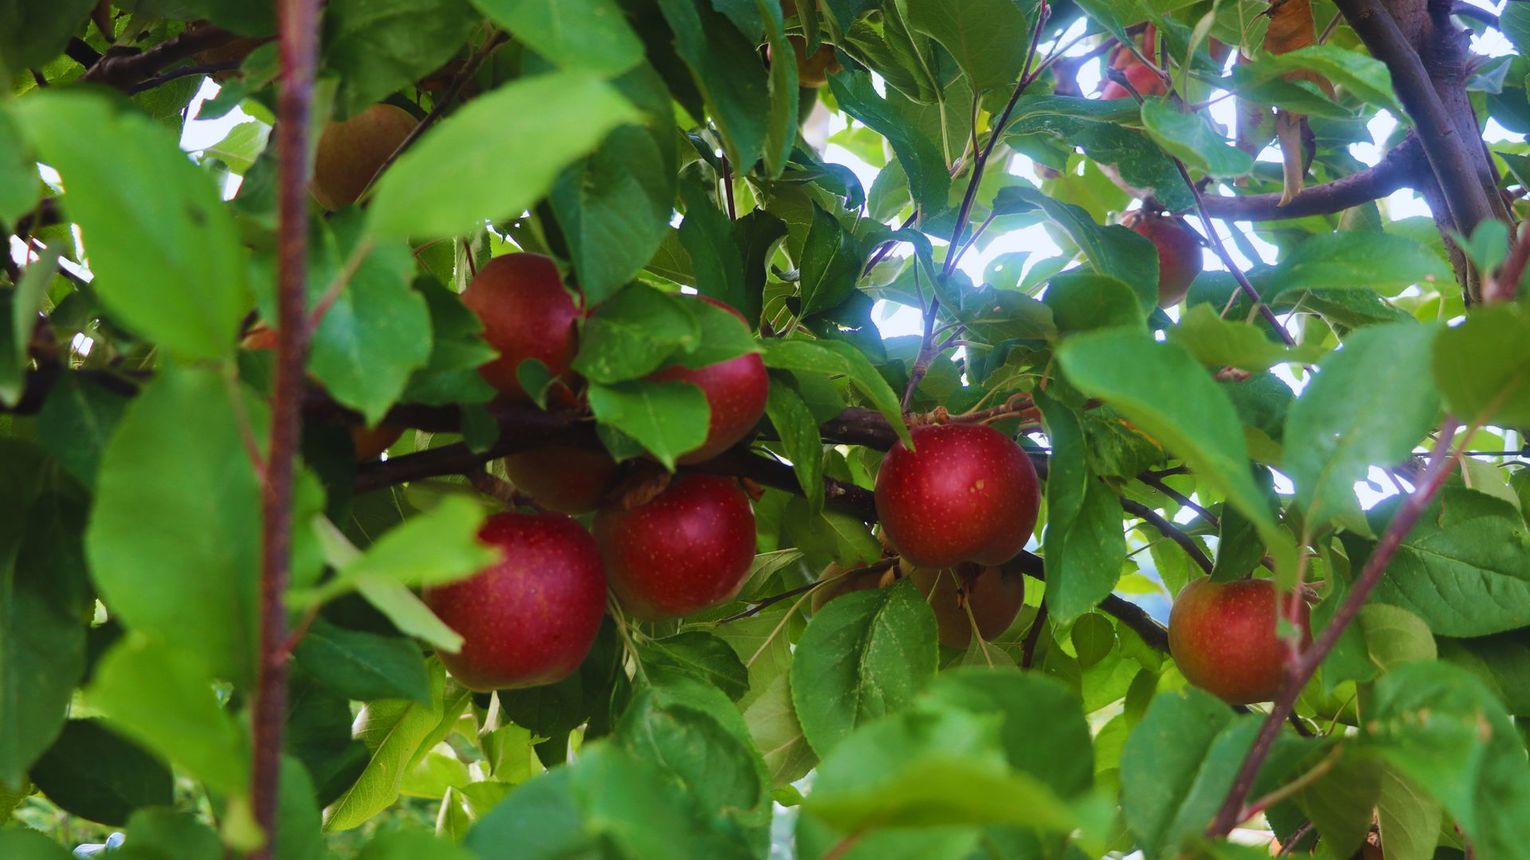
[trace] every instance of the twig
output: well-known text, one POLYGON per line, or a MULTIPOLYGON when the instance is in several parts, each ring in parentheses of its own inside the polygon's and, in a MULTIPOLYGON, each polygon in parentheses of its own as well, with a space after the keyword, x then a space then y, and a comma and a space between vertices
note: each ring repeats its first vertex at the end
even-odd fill
POLYGON ((1458 460, 1460 455, 1449 453, 1450 442, 1459 424, 1453 417, 1446 419, 1429 459, 1429 463, 1414 491, 1400 507, 1370 555, 1350 591, 1332 619, 1311 646, 1302 653, 1294 665, 1289 665, 1279 694, 1234 779, 1221 808, 1207 830, 1209 836, 1216 838, 1228 835, 1238 824, 1243 804, 1288 715, 1293 712, 1297 697, 1358 613, 1384 573, 1387 566, 1458 460))
POLYGON ((1331 751, 1315 765, 1294 780, 1273 790, 1251 804, 1242 811, 1242 821, 1246 821, 1275 805, 1299 793, 1312 785, 1333 769, 1345 749, 1344 745, 1335 745, 1331 751))
POLYGON ((127 90, 131 94, 137 94, 185 77, 204 75, 240 68, 241 62, 237 61, 224 62, 180 67, 171 71, 152 77, 132 86, 127 90))
POLYGON ((1120 503, 1123 510, 1147 522, 1164 536, 1179 545, 1202 570, 1208 575, 1212 572, 1213 564, 1198 544, 1192 538, 1176 525, 1151 508, 1128 498, 1122 497, 1120 503))
POLYGON ((206 50, 228 44, 238 37, 234 34, 214 26, 199 26, 187 30, 177 36, 141 52, 120 48, 110 48, 104 56, 86 71, 82 80, 128 91, 140 81, 150 77, 171 65, 206 50))
POLYGON ((1512 299, 1517 293, 1519 284, 1530 261, 1530 226, 1520 225, 1519 234, 1511 243, 1510 250, 1504 262, 1493 276, 1485 279, 1482 289, 1484 302, 1489 303, 1512 299))
POLYGON ((1286 204, 1281 206, 1282 195, 1278 193, 1237 196, 1203 195, 1201 203, 1212 217, 1224 220, 1251 221, 1280 220, 1335 213, 1381 198, 1416 183, 1422 149, 1417 137, 1410 133, 1407 138, 1387 152, 1375 165, 1330 182, 1305 188, 1286 204))
POLYGON ((260 658, 254 702, 252 801, 255 819, 264 834, 264 844, 247 855, 254 860, 268 860, 275 854, 280 762, 287 701, 287 624, 285 598, 292 554, 293 482, 301 429, 305 362, 309 332, 305 323, 308 209, 307 204, 307 143, 316 65, 321 0, 288 0, 279 7, 281 77, 276 128, 279 166, 276 364, 270 439, 261 495, 262 535, 260 598, 260 658))
POLYGON ((1193 511, 1213 527, 1220 528, 1220 522, 1217 516, 1187 496, 1175 490, 1156 476, 1150 473, 1142 473, 1136 477, 1144 484, 1158 491, 1184 507, 1193 511))
POLYGON ((750 607, 721 619, 716 623, 723 624, 754 616, 774 605, 810 592, 829 583, 850 577, 885 571, 896 567, 899 560, 895 557, 889 557, 869 565, 844 571, 836 576, 818 580, 756 601, 750 607))
POLYGON ((720 162, 720 177, 725 193, 726 211, 730 220, 736 220, 737 216, 732 173, 730 162, 726 155, 722 155, 720 162))
POLYGON ((1022 644, 1020 667, 1028 670, 1033 665, 1040 637, 1046 625, 1048 613, 1047 605, 1043 601, 1036 614, 1022 644))

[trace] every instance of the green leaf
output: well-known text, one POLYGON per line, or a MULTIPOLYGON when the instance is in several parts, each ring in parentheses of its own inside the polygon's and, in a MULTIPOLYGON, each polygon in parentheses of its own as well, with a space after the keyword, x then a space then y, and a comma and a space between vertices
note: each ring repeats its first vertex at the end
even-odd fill
MULTIPOLYGON (((34 207, 38 199, 41 185, 34 160, 29 156, 27 145, 17 121, 8 109, 0 109, 0 222, 12 224, 34 207)), ((0 66, 5 65, 9 51, 0 44, 0 66)), ((4 29, 5 25, 0 23, 0 32, 15 33, 22 31, 4 29)), ((0 21, 6 14, 0 10, 0 21)))
POLYGON ((1095 271, 1114 278, 1130 286, 1137 296, 1144 314, 1149 312, 1157 306, 1158 256, 1149 240, 1120 225, 1100 226, 1084 208, 1053 199, 1030 188, 1012 186, 1001 192, 996 207, 1015 201, 1039 208, 1073 240, 1095 271))
MULTIPOLYGON (((327 311, 314 335, 308 367, 336 400, 361 412, 368 425, 375 425, 400 396, 412 372, 426 365, 431 353, 431 327, 424 297, 409 287, 414 261, 405 242, 378 242, 366 256, 327 311)), ((328 222, 336 229, 325 233, 310 270, 309 295, 317 296, 333 282, 344 258, 354 252, 359 222, 341 217, 328 222)))
POLYGON ((1154 698, 1142 720, 1129 735, 1121 760, 1121 801, 1126 824, 1148 857, 1172 857, 1186 840, 1199 836, 1216 812, 1250 743, 1258 722, 1245 717, 1235 726, 1234 715, 1223 702, 1200 690, 1188 688, 1179 693, 1162 693, 1154 698))
POLYGON ((1289 536, 1277 528, 1265 498, 1253 481, 1241 424, 1226 395, 1184 349, 1174 344, 1155 343, 1150 335, 1126 331, 1106 331, 1074 336, 1063 343, 1057 355, 1069 380, 1086 393, 1106 400, 1146 433, 1185 460, 1198 477, 1218 489, 1236 509, 1256 525, 1281 569, 1294 570, 1295 548, 1289 536))
POLYGON ((1072 798, 1087 790, 1093 781, 1094 769, 1090 730, 1077 693, 1060 681, 1039 674, 989 671, 985 668, 968 667, 941 672, 922 695, 920 699, 980 715, 1001 715, 997 738, 1009 766, 1048 785, 1059 797, 1072 798))
POLYGON ((85 702, 105 715, 112 726, 203 782, 214 791, 242 798, 249 789, 250 743, 244 726, 220 705, 206 668, 209 656, 132 635, 116 644, 101 660, 85 693, 85 702))
MULTIPOLYGON (((565 170, 554 183, 549 200, 570 247, 570 257, 588 305, 599 305, 634 277, 654 256, 668 228, 676 194, 677 146, 671 102, 660 77, 645 63, 612 82, 614 87, 643 113, 639 122, 618 126, 591 155, 565 170)), ((567 5, 556 0, 512 0, 516 5, 546 7, 562 16, 567 5)), ((591 0, 597 5, 616 7, 610 0, 591 0)), ((625 29, 625 22, 616 9, 617 22, 625 29)))
POLYGON ((777 378, 771 381, 766 410, 767 415, 781 440, 782 452, 791 463, 812 513, 822 511, 825 490, 823 478, 823 444, 817 421, 802 399, 792 387, 777 378))
POLYGON ((168 131, 141 114, 121 109, 116 103, 88 91, 51 90, 17 103, 16 110, 40 157, 59 171, 68 190, 63 199, 66 215, 81 227, 94 278, 91 286, 113 318, 180 357, 212 359, 231 355, 235 347, 235 336, 251 302, 245 279, 244 251, 232 217, 208 174, 191 164, 168 131), (110 149, 97 145, 100 140, 112 140, 110 149))
POLYGON ((715 687, 737 702, 748 690, 748 672, 729 644, 711 633, 691 629, 666 638, 649 640, 639 649, 639 660, 648 672, 657 669, 677 673, 715 687))
POLYGON ((799 261, 801 309, 801 316, 806 317, 837 307, 853 294, 864 262, 858 251, 856 240, 837 220, 815 202, 810 226, 799 261))
POLYGON ((60 250, 55 247, 42 252, 38 259, 26 267, 15 289, 0 295, 0 404, 14 407, 21 397, 25 386, 27 368, 30 363, 30 346, 46 297, 47 290, 57 273, 60 250))
POLYGON ((593 383, 615 383, 641 378, 658 369, 676 352, 694 349, 701 343, 702 332, 697 317, 688 310, 688 299, 659 291, 640 283, 633 283, 600 306, 582 326, 579 349, 571 366, 593 383))
POLYGON ((1530 630, 1523 628, 1498 635, 1465 639, 1443 639, 1439 641, 1440 657, 1471 670, 1493 687, 1511 713, 1517 716, 1530 714, 1530 630))
POLYGON ((346 118, 394 92, 409 87, 447 62, 460 50, 479 18, 466 0, 432 0, 426 4, 413 0, 335 0, 324 9, 323 64, 338 74, 341 83, 335 99, 339 114, 346 118))
POLYGON ((37 418, 40 439, 60 466, 88 487, 93 485, 104 450, 129 403, 129 398, 73 373, 66 373, 55 383, 37 418))
POLYGON ((643 60, 643 46, 624 18, 621 8, 611 0, 473 0, 474 6, 536 52, 564 68, 584 69, 606 76, 622 73, 643 60))
POLYGON ((673 470, 677 457, 702 445, 706 438, 710 411, 706 395, 696 386, 682 381, 652 382, 639 380, 608 385, 591 383, 588 393, 591 409, 600 423, 617 429, 638 442, 667 468, 673 470))
POLYGON ((59 738, 31 770, 31 779, 55 804, 71 814, 104 824, 123 825, 134 810, 145 806, 170 805, 173 801, 173 781, 169 768, 140 747, 108 729, 101 720, 80 719, 67 722, 59 738))
POLYGON ((778 788, 794 782, 803 777, 817 765, 818 759, 806 739, 792 703, 788 674, 776 675, 744 712, 744 718, 755 746, 760 752, 768 773, 771 785, 778 788))
MULTIPOLYGON (((7 77, 24 71, 30 67, 42 67, 63 51, 69 39, 86 19, 95 4, 90 0, 64 0, 40 4, 24 0, 3 0, 0 4, 0 84, 9 92, 14 82, 7 77)), ((8 220, 1 214, 0 219, 8 220)))
POLYGON ((1380 793, 1383 766, 1376 759, 1339 754, 1328 771, 1296 795, 1296 802, 1316 828, 1327 851, 1333 856, 1346 857, 1358 852, 1369 834, 1380 793))
POLYGON ((297 663, 322 683, 351 700, 404 699, 428 703, 430 693, 429 678, 421 651, 411 640, 339 627, 320 618, 307 631, 293 655, 297 663))
POLYGON ((1261 280, 1259 286, 1266 303, 1287 290, 1338 290, 1367 289, 1389 297, 1414 284, 1432 285, 1452 282, 1453 274, 1445 261, 1431 249, 1405 236, 1369 231, 1343 231, 1312 236, 1303 241, 1261 280))
POLYGON ((1051 310, 1057 332, 1069 333, 1099 328, 1124 327, 1142 330, 1146 326, 1140 298, 1132 287, 1116 278, 1081 270, 1073 270, 1053 277, 1041 302, 1051 310))
POLYGON ((125 842, 132 842, 134 851, 142 850, 155 860, 162 858, 177 860, 219 860, 224 857, 224 848, 217 833, 190 813, 181 812, 165 807, 152 807, 140 810, 131 817, 126 827, 125 842))
POLYGON ((0 538, 0 787, 20 788, 28 768, 53 742, 64 724, 72 694, 86 667, 85 623, 91 602, 80 545, 80 534, 84 527, 86 499, 58 474, 42 449, 16 439, 0 439, 0 538))
POLYGON ((1018 80, 1028 48, 1033 19, 1037 12, 1035 3, 1012 0, 909 0, 906 15, 909 26, 932 37, 946 48, 968 76, 975 90, 1013 86, 1018 80))
POLYGON ((998 716, 944 708, 921 707, 874 722, 842 741, 823 761, 803 808, 844 832, 858 833, 891 826, 908 827, 1005 824, 1065 833, 1076 825, 1071 810, 1035 777, 1007 769, 998 740, 998 716))
POLYGON ((878 94, 868 73, 848 71, 830 76, 829 87, 836 101, 844 112, 884 137, 907 175, 909 189, 917 205, 932 213, 947 209, 952 180, 939 141, 912 124, 892 99, 892 93, 885 99, 878 94))
POLYGON ((366 746, 370 756, 365 768, 355 783, 324 811, 324 828, 329 831, 340 831, 359 826, 398 800, 404 778, 418 759, 447 735, 471 700, 468 691, 447 680, 439 666, 433 666, 429 683, 430 692, 427 701, 385 700, 369 703, 356 718, 354 733, 366 746))
POLYGON ((762 344, 762 354, 766 366, 773 369, 820 373, 847 377, 850 382, 885 418, 906 444, 910 444, 899 398, 865 355, 851 344, 845 342, 769 339, 762 344))
POLYGON ((764 153, 771 111, 767 74, 754 53, 754 45, 730 22, 709 4, 699 4, 691 0, 656 0, 673 33, 675 50, 690 69, 692 77, 721 133, 728 158, 741 169, 754 164, 764 153))
POLYGON ((1168 330, 1168 339, 1187 348, 1203 365, 1217 368, 1229 366, 1252 372, 1260 372, 1282 362, 1314 362, 1320 357, 1318 350, 1305 345, 1289 348, 1265 335, 1265 330, 1250 323, 1225 319, 1218 315, 1217 309, 1206 303, 1189 306, 1181 317, 1179 324, 1168 330))
POLYGON ((1048 515, 1042 541, 1049 583, 1044 596, 1055 623, 1065 626, 1092 609, 1114 589, 1126 557, 1119 504, 1110 489, 1089 472, 1086 460, 1087 441, 1077 414, 1040 393, 1035 398, 1042 411, 1053 447, 1046 486, 1048 515))
POLYGON ((1386 846, 1387 857, 1397 860, 1433 860, 1443 817, 1441 805, 1416 784, 1388 765, 1381 769, 1380 794, 1376 806, 1381 838, 1386 846))
POLYGON ((1425 622, 1415 614, 1401 608, 1380 603, 1371 603, 1362 607, 1357 619, 1359 628, 1364 637, 1371 661, 1384 673, 1393 666, 1418 661, 1434 661, 1438 655, 1436 643, 1425 622))
POLYGON ((1364 479, 1370 466, 1387 466, 1404 460, 1437 420, 1440 404, 1429 373, 1436 328, 1412 322, 1363 327, 1347 336, 1343 348, 1321 361, 1318 373, 1289 410, 1283 439, 1286 453, 1283 469, 1295 483, 1297 503, 1303 508, 1306 527, 1312 530, 1358 509, 1353 484, 1364 479))
MULTIPOLYGON (((1530 534, 1521 515, 1512 505, 1497 498, 1458 487, 1446 487, 1403 540, 1371 599, 1407 609, 1425 620, 1433 633, 1446 636, 1482 636, 1530 626, 1530 534)), ((1372 527, 1379 535, 1403 499, 1393 496, 1368 512, 1372 527)), ((1353 570, 1359 570, 1375 543, 1357 537, 1345 536, 1353 570)))
POLYGON ((822 757, 864 723, 902 708, 934 674, 937 656, 934 615, 911 582, 904 581, 888 588, 848 593, 830 602, 812 617, 796 648, 791 670, 792 699, 809 744, 822 757))
POLYGON ((431 354, 425 366, 414 373, 401 399, 435 406, 453 403, 487 403, 495 393, 476 371, 479 366, 495 358, 498 354, 481 338, 482 326, 475 315, 464 306, 456 294, 430 279, 417 280, 416 288, 424 297, 431 319, 431 354))
POLYGON ((627 654, 617 634, 614 623, 607 617, 590 652, 575 674, 555 684, 525 689, 497 691, 496 697, 504 712, 505 717, 539 737, 554 738, 566 735, 587 723, 586 738, 608 733, 614 716, 619 714, 629 698, 630 686, 625 667, 627 654))
POLYGON ((1249 154, 1228 144, 1225 136, 1212 128, 1205 117, 1196 112, 1185 112, 1164 96, 1146 99, 1141 107, 1142 120, 1148 135, 1163 149, 1179 159, 1192 169, 1213 177, 1241 177, 1252 171, 1255 161, 1249 154))
POLYGON ((1517 425, 1530 423, 1530 337, 1530 318, 1516 304, 1474 308, 1462 324, 1441 331, 1435 344, 1433 376, 1449 410, 1466 421, 1477 423, 1488 422, 1517 425))
POLYGON ((397 581, 377 578, 360 578, 355 583, 357 592, 390 621, 401 633, 421 639, 432 647, 455 653, 462 646, 462 637, 440 620, 409 587, 397 581))
POLYGON ((477 535, 485 515, 483 508, 472 498, 464 495, 447 495, 429 510, 384 533, 360 555, 340 565, 338 575, 319 590, 320 596, 329 597, 343 593, 361 581, 387 581, 409 586, 443 585, 468 577, 497 560, 497 552, 479 541, 477 535))
POLYGON ((267 437, 265 407, 213 371, 172 367, 163 369, 130 404, 103 455, 86 543, 92 576, 113 614, 130 628, 161 637, 166 645, 207 660, 214 675, 240 681, 252 679, 256 665, 260 504, 260 484, 244 444, 245 432, 259 440, 267 437))
POLYGON ((1296 71, 1315 72, 1352 95, 1371 105, 1389 110, 1396 116, 1406 115, 1396 98, 1390 76, 1383 62, 1366 54, 1330 44, 1308 46, 1281 54, 1263 53, 1253 66, 1257 73, 1255 81, 1269 80, 1296 71))
POLYGON ((398 829, 380 833, 370 841, 358 856, 358 860, 473 860, 474 855, 463 848, 441 839, 428 831, 411 829, 398 829))
POLYGON ((471 101, 427 133, 379 179, 369 215, 369 228, 379 237, 443 238, 469 233, 486 221, 517 216, 550 190, 557 175, 571 162, 594 149, 613 128, 642 118, 614 87, 585 72, 557 72, 517 80, 471 101))
POLYGON ((1177 210, 1194 206, 1194 199, 1170 158, 1144 132, 1134 128, 1142 119, 1134 103, 1049 95, 1045 96, 1024 96, 1017 103, 1005 132, 1005 141, 1016 147, 1026 147, 1029 137, 1041 138, 1048 144, 1082 148, 1093 161, 1112 167, 1130 187, 1150 192, 1168 207, 1177 210))
POLYGON ((759 291, 749 289, 742 255, 735 237, 735 227, 699 183, 683 183, 680 188, 685 207, 685 217, 678 230, 679 241, 689 256, 694 272, 694 284, 701 293, 721 300, 744 313, 748 320, 758 320, 761 301, 759 291))
POLYGON ((40 832, 22 826, 0 829, 0 854, 12 860, 73 860, 74 855, 52 841, 40 832))

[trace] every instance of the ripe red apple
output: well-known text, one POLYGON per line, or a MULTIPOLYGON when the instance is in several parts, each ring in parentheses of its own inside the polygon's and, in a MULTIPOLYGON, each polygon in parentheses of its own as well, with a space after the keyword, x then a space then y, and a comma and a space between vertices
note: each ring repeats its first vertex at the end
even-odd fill
POLYGON ((1008 573, 998 567, 964 564, 951 569, 914 568, 910 578, 925 596, 936 618, 939 643, 944 647, 963 650, 969 647, 974 623, 982 640, 991 641, 1006 631, 1016 619, 1024 603, 1024 576, 1018 573, 1008 573))
MULTIPOLYGON (((651 374, 650 379, 662 381, 673 380, 688 382, 700 388, 706 397, 710 411, 707 436, 701 447, 678 457, 679 464, 693 464, 709 460, 736 444, 752 430, 764 414, 768 396, 769 378, 761 356, 756 352, 695 369, 675 365, 651 374)), ((720 301, 700 295, 701 300, 726 310, 747 324, 742 314, 720 301)))
MULTIPOLYGON (((1234 705, 1272 700, 1279 690, 1285 646, 1277 637, 1277 598, 1273 582, 1264 578, 1220 583, 1203 577, 1186 585, 1179 593, 1171 611, 1168 632, 1171 653, 1181 673, 1191 683, 1214 694, 1234 705)), ((1304 601, 1301 608, 1300 623, 1304 646, 1311 641, 1309 609, 1304 601)))
POLYGON ((897 442, 881 463, 875 486, 875 506, 887 538, 902 557, 917 567, 946 568, 966 561, 992 566, 1008 561, 1021 550, 1034 531, 1040 500, 1038 477, 1027 455, 1014 441, 993 428, 979 424, 943 424, 911 428, 914 451, 897 442))
POLYGON ((342 208, 355 202, 384 163, 418 124, 415 118, 402 108, 386 103, 378 103, 343 121, 328 123, 316 146, 311 191, 321 205, 330 210, 342 208))
POLYGON ((1148 213, 1136 209, 1123 218, 1124 225, 1153 243, 1158 253, 1159 265, 1158 303, 1160 307, 1171 307, 1183 300, 1192 282, 1201 272, 1204 265, 1202 244, 1198 235, 1179 218, 1162 213, 1148 213))
POLYGON ((747 497, 734 479, 704 474, 682 474, 675 477, 664 490, 650 500, 629 509, 615 504, 598 512, 593 530, 603 558, 611 588, 624 608, 638 618, 652 620, 684 616, 725 603, 736 595, 750 570, 756 543, 755 519, 747 497))
POLYGON ((506 472, 512 484, 544 508, 568 514, 588 513, 598 508, 614 485, 619 471, 619 465, 603 451, 563 446, 554 446, 515 453, 504 457, 506 472))
MULTIPOLYGON (((1144 98, 1167 94, 1167 87, 1162 79, 1150 68, 1136 60, 1134 56, 1128 55, 1131 60, 1120 69, 1138 94, 1144 98)), ((1101 92, 1101 99, 1110 100, 1131 97, 1131 93, 1126 87, 1108 78, 1101 92)))
POLYGON ((530 357, 541 361, 555 377, 566 378, 577 348, 576 324, 581 312, 572 295, 565 289, 555 263, 549 257, 527 253, 513 253, 494 258, 481 267, 462 295, 462 302, 476 314, 484 327, 483 339, 501 355, 478 369, 482 377, 511 401, 529 402, 530 398, 516 377, 516 367, 530 357))
POLYGON ((424 602, 465 641, 457 654, 438 654, 449 672, 464 686, 479 691, 537 686, 562 680, 578 668, 594 643, 605 607, 606 590, 598 547, 588 533, 573 519, 560 514, 502 513, 489 517, 479 531, 479 540, 499 550, 501 558, 469 579, 424 590, 424 602))

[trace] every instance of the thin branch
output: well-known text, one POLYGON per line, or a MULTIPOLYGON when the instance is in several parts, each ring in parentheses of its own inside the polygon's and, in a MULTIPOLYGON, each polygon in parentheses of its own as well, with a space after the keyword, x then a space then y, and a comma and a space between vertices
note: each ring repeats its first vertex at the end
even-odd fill
POLYGON ((1482 290, 1484 302, 1490 303, 1512 299, 1516 294, 1526 268, 1530 261, 1530 226, 1520 225, 1518 236, 1511 244, 1509 253, 1497 272, 1492 277, 1485 279, 1482 290))
POLYGON ((756 615, 773 605, 801 596, 831 582, 851 577, 886 571, 897 566, 899 559, 895 557, 888 557, 869 565, 844 571, 835 576, 824 579, 820 579, 756 601, 745 609, 721 619, 716 623, 723 624, 728 623, 756 615))
POLYGON ((1237 196, 1203 195, 1202 202, 1208 214, 1217 219, 1244 221, 1278 220, 1336 213, 1384 197, 1417 181, 1417 172, 1421 165, 1422 149, 1417 137, 1410 133, 1407 138, 1389 151, 1375 165, 1328 183, 1307 187, 1285 205, 1280 204, 1282 195, 1278 193, 1237 196))
POLYGON ((1022 643, 1020 666, 1023 670, 1031 668, 1034 662, 1040 637, 1046 626, 1048 611, 1048 606, 1044 602, 1039 608, 1022 643))
POLYGON ((309 333, 305 321, 308 215, 307 192, 308 133, 317 60, 320 0, 288 0, 279 7, 281 85, 278 97, 276 130, 279 164, 276 362, 270 440, 261 493, 262 537, 260 596, 260 652, 253 715, 254 758, 251 793, 255 820, 264 833, 264 844, 248 853, 255 860, 268 860, 275 855, 280 763, 287 704, 287 622, 285 600, 292 554, 293 484, 301 431, 305 367, 309 333))
POLYGON ((137 94, 163 85, 172 81, 186 77, 208 75, 213 73, 237 69, 241 66, 241 61, 228 61, 218 63, 184 66, 147 79, 127 89, 130 94, 137 94))
POLYGON ((1193 511, 1213 527, 1220 527, 1220 522, 1218 517, 1210 511, 1197 503, 1189 497, 1175 490, 1153 474, 1143 473, 1137 476, 1142 483, 1158 491, 1184 507, 1193 511))
POLYGON ((188 29, 179 35, 143 51, 113 47, 82 76, 84 81, 103 85, 126 91, 170 66, 206 50, 223 46, 238 38, 235 34, 214 26, 199 26, 188 29))
POLYGON ((1151 508, 1128 498, 1122 497, 1120 503, 1123 510, 1147 522, 1164 536, 1179 545, 1208 576, 1213 570, 1213 563, 1197 543, 1186 532, 1151 508))
POLYGON ((1450 443, 1459 422, 1448 417, 1440 432, 1426 469, 1414 491, 1402 504, 1368 558, 1344 601, 1318 637, 1294 665, 1289 665, 1280 691, 1255 740, 1238 771, 1223 803, 1207 832, 1213 838, 1226 836, 1238 825, 1245 800, 1284 723, 1293 711, 1296 699, 1358 613, 1378 583, 1399 547, 1443 484, 1460 455, 1449 453, 1450 443))

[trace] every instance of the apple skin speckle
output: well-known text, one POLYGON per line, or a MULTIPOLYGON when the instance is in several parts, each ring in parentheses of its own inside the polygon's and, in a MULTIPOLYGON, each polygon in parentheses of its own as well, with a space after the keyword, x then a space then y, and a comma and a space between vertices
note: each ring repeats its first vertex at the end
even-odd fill
MULTIPOLYGON (((1231 704, 1246 704, 1272 700, 1278 692, 1281 679, 1284 648, 1277 635, 1276 589, 1270 580, 1258 579, 1219 583, 1203 577, 1186 585, 1180 592, 1171 611, 1168 632, 1171 653, 1181 673, 1192 684, 1214 694, 1231 704)), ((1300 613, 1304 646, 1311 642, 1309 610, 1304 602, 1300 613)))
POLYGON ((624 609, 639 619, 650 620, 686 616, 731 601, 743 585, 754 557, 756 540, 755 519, 747 497, 734 479, 711 475, 685 474, 676 477, 656 498, 629 510, 614 506, 603 509, 595 520, 594 533, 605 563, 610 587, 624 609))
POLYGON ((880 467, 875 486, 875 506, 888 540, 904 559, 919 567, 942 568, 965 562, 998 566, 1017 555, 1034 532, 1040 500, 1039 480, 1027 454, 1012 440, 993 428, 978 423, 917 426, 910 431, 916 448, 910 451, 900 442, 892 448, 880 467))
POLYGON ((599 552, 594 540, 575 520, 560 514, 501 513, 488 518, 479 530, 479 540, 501 552, 498 560, 469 579, 424 590, 423 600, 445 623, 465 639, 460 652, 437 654, 452 676, 469 689, 481 691, 537 686, 562 680, 580 666, 594 642, 605 610, 606 588, 599 552))

